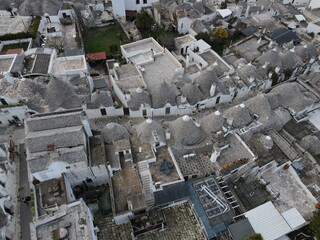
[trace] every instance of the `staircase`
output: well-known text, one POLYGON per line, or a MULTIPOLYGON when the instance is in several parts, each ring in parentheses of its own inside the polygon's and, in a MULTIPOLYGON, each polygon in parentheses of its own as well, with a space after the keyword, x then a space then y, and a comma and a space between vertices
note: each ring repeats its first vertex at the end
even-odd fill
POLYGON ((143 189, 143 193, 145 197, 146 203, 148 207, 149 208, 153 207, 155 203, 154 196, 152 189, 152 180, 150 171, 149 166, 147 161, 141 161, 139 162, 138 163, 138 168, 140 176, 142 183, 143 189))

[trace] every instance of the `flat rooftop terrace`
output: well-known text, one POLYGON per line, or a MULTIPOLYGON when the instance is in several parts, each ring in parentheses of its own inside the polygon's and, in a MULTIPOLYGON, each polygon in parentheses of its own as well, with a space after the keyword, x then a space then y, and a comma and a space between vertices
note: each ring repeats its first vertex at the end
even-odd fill
POLYGON ((199 225, 195 216, 189 204, 187 203, 184 204, 164 209, 163 211, 166 221, 166 230, 161 232, 156 232, 141 236, 138 237, 139 240, 168 240, 193 239, 202 240, 206 239, 202 234, 200 225, 199 225))
POLYGON ((119 79, 125 79, 129 78, 133 76, 139 76, 139 73, 136 67, 132 64, 125 64, 123 65, 118 66, 120 67, 115 67, 114 70, 115 70, 117 74, 119 79))
POLYGON ((131 138, 131 146, 133 159, 134 163, 136 163, 141 161, 150 159, 154 157, 156 157, 155 156, 151 148, 151 145, 149 144, 142 143, 138 137, 135 137, 131 138))
POLYGON ((84 70, 86 70, 87 66, 84 55, 80 57, 69 57, 57 58, 54 60, 53 69, 53 74, 56 75, 62 75, 69 71, 84 70))
POLYGON ((189 42, 197 41, 193 36, 188 34, 188 35, 183 36, 176 38, 175 39, 175 44, 178 46, 182 45, 189 42))
POLYGON ((31 17, 21 16, 16 16, 13 18, 10 17, 12 16, 0 16, 0 36, 10 33, 26 32, 31 23, 32 18, 31 17))
POLYGON ((272 168, 262 173, 262 177, 264 181, 269 183, 268 186, 274 194, 278 196, 274 203, 274 204, 279 211, 282 212, 286 211, 293 207, 297 209, 305 219, 307 219, 312 216, 312 212, 316 209, 315 208, 316 199, 307 194, 303 187, 300 183, 300 179, 294 170, 291 165, 287 170, 272 168))
POLYGON ((116 71, 118 78, 118 80, 116 82, 122 90, 135 91, 138 87, 142 88, 146 86, 145 85, 144 82, 139 74, 138 70, 136 68, 133 64, 128 64, 124 65, 119 66, 121 67, 116 67, 114 70, 116 71))
POLYGON ((225 72, 226 72, 230 70, 228 66, 217 56, 211 51, 206 51, 208 52, 200 53, 199 56, 201 57, 207 62, 209 66, 215 63, 217 63, 220 68, 225 72))
POLYGON ((154 62, 144 65, 143 66, 144 70, 142 74, 145 81, 147 85, 150 90, 152 95, 153 86, 157 84, 161 84, 163 81, 167 81, 168 84, 171 84, 172 80, 176 73, 176 69, 182 67, 182 65, 178 62, 166 54, 163 54, 156 57, 154 62))
POLYGON ((76 36, 77 36, 75 23, 71 24, 73 25, 64 25, 64 32, 67 44, 66 45, 64 48, 65 50, 69 50, 76 49, 78 48, 78 44, 76 40, 76 36))
POLYGON ((232 183, 233 187, 233 190, 241 202, 244 207, 246 211, 250 210, 272 199, 270 195, 266 189, 266 187, 257 180, 251 179, 240 179, 239 181, 232 183))
POLYGON ((14 55, 9 57, 5 55, 4 56, 0 56, 0 74, 1 72, 5 72, 9 71, 11 66, 13 62, 15 57, 14 55))
MULTIPOLYGON (((235 161, 241 159, 248 159, 247 163, 248 162, 252 161, 253 157, 249 151, 245 147, 233 134, 229 134, 226 138, 227 142, 229 145, 229 147, 223 150, 222 151, 220 156, 218 157, 217 162, 220 168, 226 168, 227 165, 230 164, 235 161)), ((241 165, 234 165, 235 167, 239 167, 241 165)), ((230 166, 230 171, 233 167, 234 166, 230 166)))
POLYGON ((81 202, 67 208, 61 213, 56 215, 53 220, 44 222, 40 225, 36 226, 36 239, 41 240, 52 240, 59 239, 61 229, 63 228, 67 233, 69 240, 84 240, 88 239, 88 235, 89 231, 86 222, 87 221, 86 214, 86 206, 83 205, 85 204, 81 202))
POLYGON ((210 174, 215 173, 216 169, 210 160, 210 156, 208 154, 200 153, 202 154, 198 154, 194 157, 185 158, 181 157, 177 159, 177 162, 181 171, 183 176, 202 175, 206 174, 204 173, 208 173, 210 174))
POLYGON ((135 53, 150 51, 152 49, 156 52, 154 53, 159 53, 163 51, 163 48, 152 38, 148 38, 139 41, 127 44, 121 46, 126 53, 126 54, 131 55, 135 53))
POLYGON ((130 196, 140 194, 142 193, 142 187, 138 170, 135 169, 131 163, 124 163, 124 161, 121 161, 121 167, 123 168, 112 177, 112 181, 114 196, 115 207, 116 213, 120 213, 124 212, 128 210, 127 202, 127 198, 130 196))
POLYGON ((60 179, 55 179, 46 181, 36 185, 37 198, 39 215, 47 214, 46 213, 46 211, 42 208, 46 206, 49 208, 52 207, 56 205, 60 206, 67 203, 64 184, 64 183, 61 177, 60 179))
POLYGON ((97 236, 99 240, 112 240, 127 239, 131 239, 131 235, 132 229, 130 222, 119 225, 118 225, 114 222, 113 218, 106 218, 106 216, 101 214, 101 212, 96 212, 95 216, 94 214, 94 219, 99 229, 97 236))
POLYGON ((168 147, 162 147, 157 149, 156 158, 157 158, 156 162, 152 163, 149 164, 149 168, 152 176, 152 180, 155 182, 160 182, 163 184, 181 180, 173 161, 167 148, 168 147))
POLYGON ((43 29, 41 31, 42 34, 49 34, 52 36, 58 36, 62 34, 62 29, 63 27, 61 23, 59 22, 47 22, 43 25, 43 29), (53 34, 50 34, 51 32, 53 34))

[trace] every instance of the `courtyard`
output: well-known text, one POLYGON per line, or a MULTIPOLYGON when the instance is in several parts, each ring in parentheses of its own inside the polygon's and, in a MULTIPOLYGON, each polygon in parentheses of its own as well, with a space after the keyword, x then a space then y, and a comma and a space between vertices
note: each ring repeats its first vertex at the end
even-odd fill
POLYGON ((120 25, 116 24, 112 24, 105 27, 98 28, 88 29, 83 32, 84 44, 86 53, 105 52, 106 52, 107 56, 118 54, 120 54, 120 45, 127 43, 129 41, 126 37, 122 30, 120 25), (110 51, 110 45, 112 49, 116 47, 113 46, 117 46, 117 48, 113 50, 110 51))

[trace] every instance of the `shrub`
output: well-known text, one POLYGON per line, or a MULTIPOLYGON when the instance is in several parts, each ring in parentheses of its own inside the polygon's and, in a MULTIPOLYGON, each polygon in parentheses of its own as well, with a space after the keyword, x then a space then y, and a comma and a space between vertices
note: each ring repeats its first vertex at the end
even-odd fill
POLYGON ((153 24, 153 19, 146 11, 142 11, 139 13, 137 13, 136 18, 136 23, 135 23, 138 29, 142 31, 145 30, 150 30, 153 24))
POLYGON ((227 2, 225 1, 223 2, 221 2, 220 9, 226 9, 227 7, 227 2))
POLYGON ((20 32, 16 33, 10 33, 0 36, 0 41, 13 40, 18 39, 29 38, 30 36, 31 35, 27 32, 20 32))
POLYGON ((257 233, 255 233, 251 235, 244 240, 263 240, 263 236, 262 238, 261 234, 257 233))
POLYGON ((217 38, 224 39, 228 38, 229 34, 228 30, 224 28, 220 27, 218 27, 214 30, 213 35, 213 36, 217 38))
POLYGON ((318 210, 314 212, 312 218, 310 220, 310 227, 314 235, 317 239, 320 239, 320 210, 318 210))
POLYGON ((29 27, 28 32, 32 38, 35 38, 37 35, 38 29, 40 24, 41 18, 40 16, 36 16, 32 21, 30 26, 29 27))

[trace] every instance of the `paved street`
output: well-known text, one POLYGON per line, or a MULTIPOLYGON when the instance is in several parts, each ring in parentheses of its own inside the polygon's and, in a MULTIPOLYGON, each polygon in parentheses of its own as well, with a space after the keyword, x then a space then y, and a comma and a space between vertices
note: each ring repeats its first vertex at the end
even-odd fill
MULTIPOLYGON (((28 177, 27 164, 24 152, 25 148, 24 144, 20 144, 19 147, 19 166, 20 164, 19 171, 19 191, 20 199, 25 197, 30 196, 30 190, 29 186, 28 177)), ((30 227, 29 225, 32 220, 32 215, 30 207, 27 204, 20 201, 20 212, 21 234, 21 239, 26 240, 27 240, 31 239, 30 234, 30 227)))

